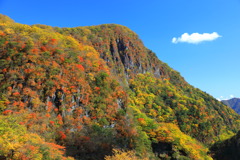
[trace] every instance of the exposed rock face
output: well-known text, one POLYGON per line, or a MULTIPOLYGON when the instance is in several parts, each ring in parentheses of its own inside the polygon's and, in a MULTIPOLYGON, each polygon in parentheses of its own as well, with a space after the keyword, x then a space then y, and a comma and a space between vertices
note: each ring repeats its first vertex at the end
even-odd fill
POLYGON ((100 53, 100 57, 104 59, 109 68, 111 68, 112 73, 122 79, 123 82, 131 78, 135 75, 139 73, 144 73, 149 72, 154 74, 158 78, 169 78, 169 71, 170 73, 169 67, 166 63, 161 62, 153 52, 145 47, 142 42, 138 37, 138 35, 126 27, 120 25, 112 24, 105 25, 86 27, 79 27, 71 29, 67 28, 61 29, 63 30, 55 29, 61 33, 67 30, 70 34, 81 42, 86 44, 91 45, 100 53), (91 37, 93 40, 87 41, 82 37, 91 37), (79 34, 76 34, 76 30, 78 31, 77 33, 81 33, 81 37, 79 34), (101 32, 98 30, 101 29, 101 32))

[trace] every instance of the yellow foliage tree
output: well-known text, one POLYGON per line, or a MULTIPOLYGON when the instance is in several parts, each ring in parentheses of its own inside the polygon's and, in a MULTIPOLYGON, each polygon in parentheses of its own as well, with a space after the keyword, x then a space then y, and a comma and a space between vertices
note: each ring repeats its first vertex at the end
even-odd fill
POLYGON ((73 158, 69 157, 65 157, 63 156, 64 152, 64 147, 57 145, 53 143, 49 143, 45 142, 43 138, 36 134, 27 132, 26 127, 22 125, 19 125, 17 119, 11 115, 7 115, 9 116, 0 116, 0 155, 5 157, 9 159, 19 159, 28 160, 26 159, 39 160, 45 159, 54 160, 58 159, 67 160, 73 160, 73 158))
POLYGON ((134 151, 125 151, 117 149, 113 149, 113 155, 111 156, 107 156, 106 155, 105 160, 148 160, 148 158, 140 158, 136 156, 134 151))

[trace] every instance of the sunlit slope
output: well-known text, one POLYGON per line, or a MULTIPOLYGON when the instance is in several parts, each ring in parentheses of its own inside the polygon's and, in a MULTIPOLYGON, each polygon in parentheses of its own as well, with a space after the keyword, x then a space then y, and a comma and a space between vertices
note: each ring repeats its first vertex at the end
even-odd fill
MULTIPOLYGON (((137 156, 148 158, 179 157, 193 159, 212 159, 207 155, 208 149, 205 145, 211 144, 219 140, 226 139, 239 129, 239 116, 234 111, 204 92, 189 85, 180 74, 158 59, 154 53, 145 47, 136 34, 126 27, 113 24, 87 27, 65 28, 60 28, 43 25, 25 25, 17 23, 5 16, 0 15, 0 111, 3 117, 8 118, 15 117, 14 121, 25 128, 27 133, 33 133, 50 143, 65 146, 66 150, 65 154, 72 156, 77 159, 103 159, 107 155, 111 155, 112 149, 117 148, 128 150, 134 150, 137 156)), ((34 152, 30 153, 28 157, 33 156, 34 152)))
MULTIPOLYGON (((153 101, 145 100, 140 106, 146 110, 150 104, 150 109, 156 111, 156 117, 163 116, 163 113, 158 113, 159 108, 170 108, 170 112, 171 122, 176 121, 182 131, 192 136, 205 143, 210 143, 218 139, 217 137, 228 130, 237 131, 239 126, 237 121, 239 116, 233 112, 233 110, 227 107, 208 94, 188 84, 180 74, 158 59, 155 54, 144 46, 138 35, 126 27, 120 25, 110 24, 96 26, 69 28, 55 28, 55 30, 64 35, 71 35, 80 42, 94 47, 98 51, 101 58, 104 59, 110 69, 112 74, 116 76, 119 81, 124 84, 126 81, 131 90, 136 94, 134 98, 140 97, 137 91, 142 91, 144 95, 141 97, 148 99, 151 93, 157 100, 153 101), (138 90, 132 87, 131 83, 137 83, 140 77, 145 77, 144 82, 140 82, 140 84, 134 85, 138 88, 138 90), (137 75, 141 73, 144 75, 139 76, 137 75)), ((160 118, 164 121, 170 122, 168 118, 160 118)))

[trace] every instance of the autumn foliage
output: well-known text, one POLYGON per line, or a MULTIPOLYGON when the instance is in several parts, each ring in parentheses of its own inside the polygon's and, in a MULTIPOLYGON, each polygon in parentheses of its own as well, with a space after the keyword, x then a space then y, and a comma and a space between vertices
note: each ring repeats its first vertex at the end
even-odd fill
POLYGON ((208 150, 203 144, 209 145, 219 140, 228 137, 239 129, 239 116, 231 110, 207 94, 189 85, 179 74, 157 58, 154 53, 146 48, 136 34, 126 27, 114 24, 86 27, 66 28, 51 27, 44 25, 26 25, 15 23, 8 17, 0 14, 0 126, 0 155, 10 159, 73 159, 66 156, 71 156, 77 159, 145 159, 169 158, 212 159, 207 154, 208 150), (162 145, 170 146, 164 155, 155 149, 162 145))

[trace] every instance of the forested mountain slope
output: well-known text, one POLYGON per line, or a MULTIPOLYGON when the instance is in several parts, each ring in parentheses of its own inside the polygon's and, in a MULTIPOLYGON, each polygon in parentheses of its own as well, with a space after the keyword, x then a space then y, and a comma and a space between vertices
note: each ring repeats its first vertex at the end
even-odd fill
POLYGON ((163 158, 184 159, 212 159, 207 154, 208 150, 206 146, 227 138, 239 130, 239 115, 229 108, 209 95, 190 85, 175 71, 166 64, 160 61, 153 52, 146 48, 136 34, 125 26, 111 24, 87 27, 65 28, 52 27, 44 25, 25 25, 17 23, 4 15, 0 15, 0 103, 1 121, 5 120, 10 123, 15 123, 17 127, 9 127, 8 132, 1 132, 7 127, 4 123, 0 125, 1 137, 0 154, 5 157, 19 159, 26 157, 30 159, 36 159, 35 155, 43 159, 56 152, 56 156, 49 159, 58 159, 55 157, 71 156, 77 159, 103 159, 107 155, 111 155, 113 149, 133 150, 137 157, 156 159, 163 158), (21 140, 24 134, 35 134, 42 144, 52 144, 45 147, 56 148, 43 150, 33 139, 21 140), (11 135, 18 133, 17 129, 25 131, 15 139, 11 135), (66 147, 66 151, 62 153, 62 146, 66 147))
MULTIPOLYGON (((190 120, 192 124, 199 124, 204 126, 196 127, 197 131, 201 128, 208 127, 204 125, 216 126, 217 129, 212 134, 218 135, 220 131, 217 126, 223 123, 227 126, 231 125, 234 129, 234 125, 229 118, 229 114, 233 114, 232 110, 218 102, 218 101, 209 95, 189 85, 180 75, 180 74, 172 69, 166 64, 160 61, 153 52, 146 48, 136 34, 127 28, 123 26, 112 24, 108 25, 104 25, 87 27, 65 28, 55 28, 59 33, 73 36, 77 40, 82 43, 87 44, 92 46, 100 53, 100 57, 103 58, 111 70, 111 72, 116 74, 119 81, 121 82, 121 77, 123 77, 131 83, 129 85, 132 91, 134 90, 131 86, 132 81, 138 82, 138 78, 137 74, 142 73, 144 77, 152 79, 154 82, 156 76, 156 80, 161 80, 162 85, 168 88, 164 89, 162 87, 158 88, 166 95, 160 95, 159 93, 148 91, 148 85, 157 89, 157 84, 153 84, 149 81, 143 85, 135 85, 138 87, 143 87, 144 92, 150 92, 163 100, 164 102, 163 106, 169 106, 172 110, 173 108, 179 123, 184 121, 182 116, 180 113, 183 110, 180 105, 184 106, 192 110, 192 112, 184 111, 189 121, 190 115, 198 122, 194 123, 190 120), (200 120, 206 119, 207 123, 196 120, 199 116, 201 116, 200 120), (206 124, 211 122, 213 124, 206 124), (196 115, 201 113, 202 115, 196 115), (179 107, 179 112, 177 110, 179 107), (192 113, 197 112, 199 113, 192 113)), ((191 130, 193 130, 194 126, 190 126, 191 130)), ((203 140, 207 136, 203 136, 203 140)), ((202 138, 198 136, 195 137, 202 138)))

